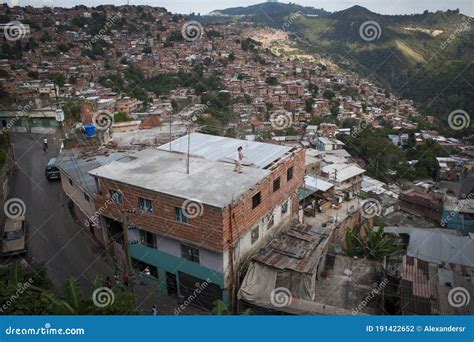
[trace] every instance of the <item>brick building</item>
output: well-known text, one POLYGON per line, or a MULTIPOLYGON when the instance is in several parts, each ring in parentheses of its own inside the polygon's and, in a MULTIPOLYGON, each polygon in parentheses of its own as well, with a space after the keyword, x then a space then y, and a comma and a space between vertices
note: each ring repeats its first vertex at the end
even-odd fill
POLYGON ((436 222, 440 222, 443 211, 443 201, 441 196, 437 194, 433 193, 424 193, 412 190, 401 193, 399 197, 399 202, 400 210, 416 215, 422 216, 432 220, 436 222))
POLYGON ((297 189, 304 183, 304 149, 287 147, 194 133, 156 149, 147 149, 91 171, 96 180, 98 194, 95 199, 105 226, 109 232, 109 236, 116 241, 120 240, 123 221, 127 219, 130 252, 134 262, 141 267, 148 267, 160 285, 160 289, 171 295, 186 297, 195 289, 194 284, 210 279, 210 283, 198 301, 205 306, 211 306, 214 300, 221 298, 227 301, 234 291, 234 286, 238 273, 238 266, 262 245, 278 228, 296 214, 298 207, 297 189), (243 173, 234 172, 234 164, 231 157, 240 145, 244 147, 243 173), (104 205, 111 197, 115 198, 116 206, 104 205), (188 139, 190 139, 190 157, 186 155, 188 139))

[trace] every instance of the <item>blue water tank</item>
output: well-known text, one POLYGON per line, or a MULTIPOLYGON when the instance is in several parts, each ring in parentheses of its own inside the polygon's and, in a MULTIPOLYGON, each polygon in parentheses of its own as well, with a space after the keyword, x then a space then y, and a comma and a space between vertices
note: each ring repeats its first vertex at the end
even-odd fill
POLYGON ((85 130, 85 133, 87 137, 92 137, 96 136, 96 129, 95 125, 91 124, 87 124, 83 125, 83 126, 85 130))

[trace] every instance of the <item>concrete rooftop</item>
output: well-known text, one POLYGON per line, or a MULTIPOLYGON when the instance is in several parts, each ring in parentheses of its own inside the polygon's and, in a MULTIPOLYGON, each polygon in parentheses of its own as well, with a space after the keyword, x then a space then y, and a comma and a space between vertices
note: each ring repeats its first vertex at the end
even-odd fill
POLYGON ((234 165, 232 164, 209 160, 194 156, 190 156, 190 175, 186 174, 186 154, 166 151, 150 148, 134 154, 134 155, 126 160, 119 160, 90 171, 91 175, 127 184, 159 193, 163 193, 185 199, 191 199, 215 207, 224 208, 245 193, 270 174, 270 171, 254 167, 243 167, 243 173, 233 172, 234 165))

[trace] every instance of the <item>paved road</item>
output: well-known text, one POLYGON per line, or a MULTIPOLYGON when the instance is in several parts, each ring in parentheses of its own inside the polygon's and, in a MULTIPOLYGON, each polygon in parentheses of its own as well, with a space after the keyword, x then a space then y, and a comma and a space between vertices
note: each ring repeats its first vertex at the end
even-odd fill
POLYGON ((28 250, 28 259, 45 263, 49 277, 58 289, 62 289, 62 285, 67 277, 72 276, 78 280, 84 290, 88 289, 89 285, 96 274, 113 275, 113 270, 101 255, 101 251, 96 241, 86 232, 74 222, 67 205, 67 198, 62 189, 60 181, 47 181, 44 175, 45 167, 49 159, 56 156, 59 150, 58 138, 48 135, 49 149, 45 154, 42 149, 42 136, 35 134, 26 134, 18 133, 13 136, 14 151, 16 160, 16 169, 14 189, 10 196, 23 200, 26 205, 26 216, 28 224, 27 246, 28 250))
MULTIPOLYGON (((21 199, 26 204, 26 216, 28 224, 27 245, 27 259, 45 263, 49 277, 58 290, 62 290, 64 280, 71 276, 75 277, 80 283, 84 293, 88 291, 90 284, 97 273, 113 277, 114 271, 109 259, 102 256, 102 250, 90 234, 75 223, 68 207, 68 200, 62 189, 60 181, 47 181, 44 175, 45 167, 49 159, 56 156, 59 151, 58 137, 48 136, 49 150, 45 154, 42 149, 42 135, 16 133, 13 137, 14 150, 16 161, 16 168, 14 188, 10 196, 21 199)), ((178 300, 163 294, 158 294, 152 286, 135 285, 137 311, 148 315, 153 304, 157 304, 160 314, 172 314, 179 305, 178 300)), ((203 311, 189 306, 181 314, 192 314, 203 313, 203 311)), ((5 259, 1 262, 9 262, 5 259)))

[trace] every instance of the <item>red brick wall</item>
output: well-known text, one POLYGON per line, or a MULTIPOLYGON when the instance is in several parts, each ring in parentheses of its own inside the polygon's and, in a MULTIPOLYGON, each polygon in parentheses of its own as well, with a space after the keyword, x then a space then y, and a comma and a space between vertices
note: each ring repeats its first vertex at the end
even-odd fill
POLYGON ((103 179, 100 180, 102 196, 96 196, 97 212, 103 207, 102 215, 122 221, 122 215, 120 210, 132 209, 136 209, 136 213, 128 213, 129 224, 137 226, 162 235, 177 239, 182 240, 214 250, 220 251, 223 249, 222 226, 222 211, 221 209, 203 205, 202 215, 195 218, 189 218, 188 224, 177 222, 175 218, 175 207, 182 207, 184 200, 176 197, 152 192, 103 179), (109 197, 109 189, 121 190, 124 196, 124 204, 121 206, 117 204, 109 205, 106 207, 105 203, 109 197), (149 199, 153 201, 154 213, 143 212, 139 210, 139 197, 149 199))
MULTIPOLYGON (((153 201, 154 213, 148 213, 139 210, 135 213, 128 213, 129 223, 162 235, 189 242, 212 250, 223 251, 227 245, 230 235, 229 208, 222 209, 203 205, 202 215, 195 218, 189 218, 189 225, 175 221, 175 208, 183 205, 184 199, 167 195, 156 193, 103 179, 100 182, 102 196, 96 196, 96 210, 105 216, 122 221, 121 210, 134 208, 138 209, 139 197, 147 198, 153 201), (109 199, 109 189, 121 190, 124 195, 124 204, 120 206, 116 204, 110 205, 104 203, 109 199)), ((266 179, 243 199, 234 204, 232 211, 233 241, 237 239, 266 215, 272 209, 297 190, 304 183, 304 150, 300 149, 275 168, 269 178, 266 179), (261 190, 261 204, 256 208, 252 210, 252 196, 261 190), (280 189, 273 194, 273 180, 280 176, 280 189), (290 182, 286 182, 287 169, 293 165, 293 178, 290 182)), ((298 206, 298 196, 294 196, 289 210, 296 214, 298 206)))
MULTIPOLYGON (((275 168, 269 178, 265 179, 260 185, 252 191, 243 199, 233 206, 232 211, 232 241, 235 241, 260 220, 267 215, 270 210, 281 203, 304 184, 305 160, 305 151, 300 148, 292 157, 287 159, 275 168), (261 192, 261 202, 259 206, 252 210, 252 198, 257 192, 261 192), (277 192, 273 193, 273 181, 280 176, 280 188, 277 192), (287 169, 293 165, 293 178, 287 183, 287 169)), ((224 210, 224 241, 229 241, 231 228, 230 224, 229 207, 224 210)), ((298 207, 298 196, 293 196, 292 202, 288 209, 292 211, 292 215, 297 213, 298 207)))

